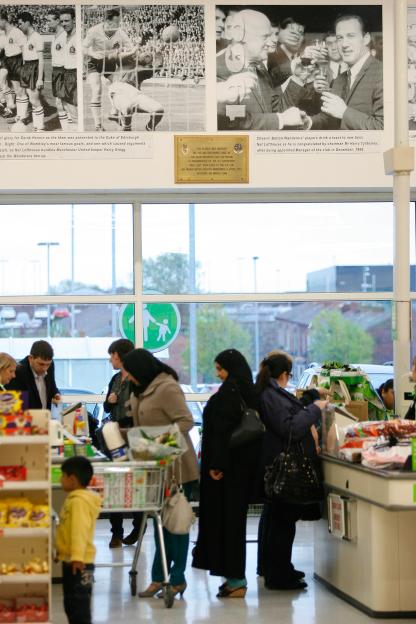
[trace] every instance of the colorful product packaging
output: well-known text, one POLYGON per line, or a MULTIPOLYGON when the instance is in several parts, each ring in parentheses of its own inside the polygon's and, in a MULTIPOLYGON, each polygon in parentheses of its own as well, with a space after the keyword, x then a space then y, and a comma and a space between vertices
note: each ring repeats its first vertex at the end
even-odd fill
POLYGON ((0 412, 0 435, 3 436, 26 435, 32 435, 32 416, 25 412, 20 412, 16 414, 5 414, 0 412))
POLYGON ((146 493, 148 485, 147 484, 147 474, 146 470, 135 468, 133 471, 133 508, 139 508, 145 506, 147 500, 146 493))
POLYGON ((3 480, 10 481, 25 481, 27 477, 27 470, 25 466, 17 465, 11 466, 0 466, 0 480, 5 479, 3 480))

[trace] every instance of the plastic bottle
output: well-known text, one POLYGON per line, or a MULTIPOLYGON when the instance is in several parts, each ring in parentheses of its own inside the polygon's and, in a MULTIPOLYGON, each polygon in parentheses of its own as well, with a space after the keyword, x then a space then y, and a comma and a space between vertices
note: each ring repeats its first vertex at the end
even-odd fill
POLYGON ((121 434, 118 423, 110 421, 105 424, 102 428, 102 434, 113 461, 118 462, 127 460, 127 445, 121 434))

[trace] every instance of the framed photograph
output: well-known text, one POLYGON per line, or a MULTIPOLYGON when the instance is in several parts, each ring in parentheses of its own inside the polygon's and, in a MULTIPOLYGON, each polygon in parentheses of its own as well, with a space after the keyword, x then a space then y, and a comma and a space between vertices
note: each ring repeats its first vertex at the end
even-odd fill
POLYGON ((77 70, 78 54, 76 32, 75 6, 62 4, 35 5, 17 4, 2 4, 0 8, 0 132, 50 132, 59 131, 70 132, 78 130, 77 70))
POLYGON ((259 130, 348 131, 384 130, 382 5, 353 5, 345 4, 296 5, 274 4, 249 6, 216 5, 217 129, 226 131, 259 130))
POLYGON ((84 69, 84 131, 205 131, 205 42, 204 9, 202 5, 135 5, 100 5, 82 6, 82 30, 84 69))

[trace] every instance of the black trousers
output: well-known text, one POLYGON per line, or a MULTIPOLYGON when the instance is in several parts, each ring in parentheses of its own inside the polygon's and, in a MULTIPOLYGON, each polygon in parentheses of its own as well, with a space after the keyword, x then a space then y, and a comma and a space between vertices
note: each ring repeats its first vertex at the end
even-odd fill
MULTIPOLYGON (((126 515, 121 512, 117 512, 110 515, 111 531, 114 536, 118 538, 122 539, 124 534, 123 524, 123 520, 126 515)), ((140 527, 143 515, 143 512, 136 512, 132 514, 133 516, 133 530, 139 532, 140 527)))
POLYGON ((73 575, 71 563, 62 563, 63 573, 63 584, 64 608, 69 624, 92 624, 91 613, 91 603, 93 580, 94 564, 87 564, 83 572, 78 571, 73 575))
POLYGON ((297 505, 289 505, 273 501, 264 505, 260 526, 258 549, 259 547, 258 565, 259 571, 264 573, 265 585, 283 585, 293 581, 292 549, 296 533, 296 523, 301 517, 302 511, 297 505))

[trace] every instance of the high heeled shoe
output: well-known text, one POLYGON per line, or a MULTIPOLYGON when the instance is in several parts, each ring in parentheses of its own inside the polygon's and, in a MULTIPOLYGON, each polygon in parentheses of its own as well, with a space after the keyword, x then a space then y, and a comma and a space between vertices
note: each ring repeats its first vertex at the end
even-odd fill
POLYGON ((142 598, 147 598, 152 597, 161 592, 162 588, 162 583, 156 582, 152 582, 146 589, 138 593, 138 596, 142 598))
POLYGON ((175 597, 178 594, 180 594, 180 598, 182 598, 185 591, 187 587, 187 583, 185 582, 176 586, 172 586, 172 592, 175 597))
POLYGON ((247 586, 242 586, 234 588, 230 587, 225 583, 220 589, 217 595, 218 598, 244 598, 246 594, 247 590, 247 586))

